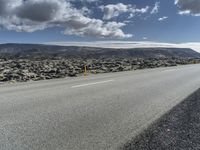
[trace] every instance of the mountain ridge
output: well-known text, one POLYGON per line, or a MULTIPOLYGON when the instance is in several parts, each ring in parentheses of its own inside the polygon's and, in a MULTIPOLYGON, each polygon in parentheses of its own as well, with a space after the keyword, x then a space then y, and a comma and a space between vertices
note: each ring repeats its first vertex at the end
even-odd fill
POLYGON ((11 43, 7 43, 5 44, 0 44, 0 55, 5 57, 7 56, 17 58, 28 58, 41 56, 42 57, 48 57, 52 58, 55 57, 74 58, 79 57, 84 58, 88 58, 121 57, 126 57, 147 58, 169 58, 173 57, 177 58, 181 57, 182 58, 200 58, 200 53, 197 52, 189 48, 171 48, 165 47, 167 48, 161 47, 139 48, 105 48, 97 47, 75 46, 60 46, 56 45, 34 44, 25 44, 11 43))

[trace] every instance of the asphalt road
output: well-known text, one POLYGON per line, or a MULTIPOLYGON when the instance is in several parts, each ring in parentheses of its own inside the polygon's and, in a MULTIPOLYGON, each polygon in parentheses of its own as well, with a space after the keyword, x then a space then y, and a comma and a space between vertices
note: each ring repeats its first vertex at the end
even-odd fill
POLYGON ((200 89, 199 89, 188 97, 183 101, 174 107, 167 113, 157 120, 145 130, 141 132, 138 136, 135 137, 130 141, 125 144, 123 150, 199 150, 200 148, 200 127, 199 129, 200 121, 200 89))
POLYGON ((146 127, 153 121, 158 118, 166 112, 200 87, 200 65, 188 65, 178 67, 164 68, 125 72, 96 75, 94 76, 63 79, 4 85, 0 85, 0 149, 3 150, 92 150, 107 150, 118 149, 146 127))

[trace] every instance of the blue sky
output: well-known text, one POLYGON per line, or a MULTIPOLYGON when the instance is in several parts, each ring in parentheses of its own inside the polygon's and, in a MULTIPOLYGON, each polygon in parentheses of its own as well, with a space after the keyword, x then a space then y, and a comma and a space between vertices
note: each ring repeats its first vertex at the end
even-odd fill
POLYGON ((24 1, 20 0, 0 0, 0 43, 14 43, 18 42, 23 43, 36 43, 57 42, 61 41, 65 42, 78 41, 119 41, 149 41, 171 43, 200 42, 200 16, 199 18, 200 10, 200 4, 199 0, 193 0, 188 2, 188 0, 109 0, 32 0, 28 0, 24 1))

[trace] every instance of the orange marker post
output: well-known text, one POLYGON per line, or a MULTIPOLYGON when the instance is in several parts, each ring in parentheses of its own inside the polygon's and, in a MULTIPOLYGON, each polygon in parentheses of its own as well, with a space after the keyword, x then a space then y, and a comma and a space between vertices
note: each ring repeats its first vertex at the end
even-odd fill
POLYGON ((87 76, 87 66, 85 64, 84 69, 84 76, 87 76))

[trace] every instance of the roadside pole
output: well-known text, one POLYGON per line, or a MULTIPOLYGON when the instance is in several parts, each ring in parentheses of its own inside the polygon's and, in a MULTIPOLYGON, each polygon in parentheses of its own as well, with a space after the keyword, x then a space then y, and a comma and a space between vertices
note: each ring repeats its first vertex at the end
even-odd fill
POLYGON ((87 65, 84 65, 84 76, 87 76, 87 65))

